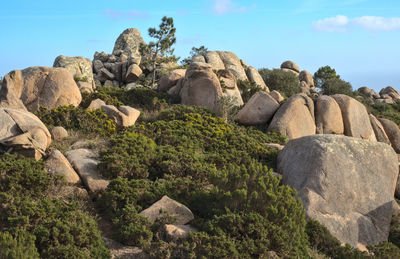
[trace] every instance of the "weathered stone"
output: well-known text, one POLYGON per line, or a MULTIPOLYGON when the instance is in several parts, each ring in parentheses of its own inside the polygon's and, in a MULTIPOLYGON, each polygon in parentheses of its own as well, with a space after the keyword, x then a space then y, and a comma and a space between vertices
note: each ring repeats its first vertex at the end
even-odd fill
POLYGON ((130 83, 125 86, 125 90, 127 91, 137 88, 142 87, 144 86, 136 83, 130 83))
POLYGON ((108 54, 103 51, 102 52, 98 52, 96 51, 94 55, 94 60, 99 60, 104 63, 105 62, 109 61, 108 60, 108 54))
MULTIPOLYGON (((113 80, 115 78, 114 74, 109 71, 105 66, 104 68, 100 69, 100 81, 105 82, 107 80, 113 80)), ((108 64, 107 62, 106 64, 108 64)))
POLYGON ((69 162, 65 157, 59 150, 56 149, 52 151, 52 152, 49 156, 46 161, 46 168, 48 172, 52 174, 64 176, 67 183, 69 183, 76 184, 80 182, 80 178, 74 170, 69 162))
POLYGON ((240 59, 240 62, 242 66, 246 71, 249 66, 244 60, 240 59))
POLYGON ((156 219, 163 217, 165 214, 161 212, 166 212, 170 216, 176 220, 175 224, 183 225, 189 222, 194 219, 194 216, 190 209, 174 200, 164 195, 160 200, 155 203, 148 208, 139 213, 146 218, 152 223, 154 223, 156 219))
POLYGON ((122 126, 126 127, 133 126, 140 115, 140 111, 132 107, 128 106, 119 106, 118 109, 121 112, 125 115, 122 119, 122 126))
POLYGON ((382 96, 385 95, 389 95, 390 97, 396 101, 400 101, 400 95, 393 87, 389 86, 388 87, 381 89, 382 90, 378 93, 382 96))
POLYGON ((311 135, 316 133, 316 128, 314 120, 314 105, 312 99, 302 94, 298 94, 289 98, 278 110, 275 114, 268 128, 268 131, 275 131, 281 134, 286 136, 290 139, 298 138, 304 136, 311 135))
POLYGON ((301 71, 299 75, 299 79, 301 82, 305 82, 306 84, 309 88, 314 86, 314 83, 312 74, 305 70, 301 71))
POLYGON ((30 157, 32 157, 38 160, 44 155, 45 151, 51 144, 51 135, 44 124, 40 120, 40 119, 33 114, 27 111, 11 109, 11 108, 0 107, 0 145, 11 151, 16 151, 30 157))
POLYGON ((392 99, 376 99, 376 102, 379 103, 393 104, 396 102, 392 99))
POLYGON ((297 76, 299 76, 299 72, 297 72, 297 71, 286 68, 281 68, 281 71, 291 73, 297 76))
POLYGON ((374 131, 377 141, 380 142, 387 143, 385 144, 391 145, 391 143, 388 137, 382 124, 381 123, 374 115, 370 114, 369 114, 371 125, 374 131))
POLYGON ((386 241, 388 237, 392 213, 392 205, 396 181, 398 173, 398 164, 396 155, 392 148, 386 144, 338 135, 313 135, 289 141, 278 157, 278 172, 283 175, 282 182, 296 189, 308 217, 315 219, 327 227, 330 232, 343 243, 348 243, 355 247, 362 247, 376 244, 382 241, 386 241))
POLYGON ((283 150, 284 146, 285 145, 281 145, 276 143, 266 143, 265 146, 267 147, 276 149, 280 151, 281 150, 283 150))
POLYGON ((238 122, 245 125, 259 125, 267 123, 273 116, 279 107, 279 103, 266 92, 261 91, 254 94, 242 109, 240 110, 235 119, 238 122))
POLYGON ((191 105, 196 106, 205 107, 216 113, 220 113, 220 104, 219 102, 223 94, 221 86, 218 78, 212 70, 211 66, 205 63, 196 62, 192 62, 189 67, 186 73, 185 78, 182 89, 180 92, 181 100, 182 104, 187 105, 191 105))
MULTIPOLYGON (((214 70, 218 70, 225 69, 225 67, 224 63, 221 59, 219 53, 220 52, 214 51, 209 51, 204 54, 205 62, 207 62, 207 64, 211 65, 212 69, 214 70)), ((200 58, 199 61, 201 60, 200 58)))
POLYGON ((73 167, 79 175, 86 187, 93 193, 97 193, 105 190, 109 184, 109 180, 106 180, 103 178, 98 170, 97 166, 99 162, 98 157, 92 150, 86 149, 77 149, 71 150, 66 152, 65 155, 73 167))
POLYGON ((378 118, 381 123, 384 129, 386 134, 388 137, 393 148, 396 152, 396 153, 400 153, 400 130, 396 123, 390 120, 382 118, 378 118))
POLYGON ((343 120, 341 110, 335 99, 329 96, 322 95, 317 98, 315 109, 316 133, 319 134, 344 134, 344 129, 343 120))
POLYGON ((120 34, 115 43, 114 50, 113 48, 113 53, 115 54, 119 51, 121 51, 129 56, 140 53, 139 52, 139 47, 141 43, 145 44, 144 40, 143 39, 139 30, 135 28, 128 28, 120 34))
POLYGON ((59 141, 67 137, 68 137, 68 133, 63 127, 59 126, 52 128, 50 131, 52 137, 54 141, 59 141))
POLYGON ((103 100, 99 99, 96 99, 92 101, 87 109, 90 110, 100 109, 103 105, 107 105, 106 104, 103 100))
POLYGON ((80 104, 82 97, 78 87, 71 74, 67 69, 63 68, 37 67, 30 67, 20 71, 13 71, 5 76, 0 92, 0 106, 21 109, 26 109, 32 112, 36 111, 41 107, 45 107, 52 109, 59 106, 70 105, 78 106, 80 104))
POLYGON ((225 67, 225 69, 229 70, 238 80, 248 80, 246 73, 241 64, 240 60, 234 53, 225 51, 218 51, 218 53, 225 67))
POLYGON ((114 86, 112 85, 114 85, 112 80, 106 80, 103 85, 103 86, 112 87, 114 86))
POLYGON ((358 92, 365 96, 370 97, 375 96, 376 94, 376 92, 372 89, 369 88, 365 86, 364 87, 360 87, 358 90, 358 92))
POLYGON ((224 69, 225 70, 221 70, 217 71, 217 75, 220 81, 222 90, 223 92, 223 97, 225 97, 227 102, 229 102, 229 104, 227 105, 241 106, 244 104, 243 100, 241 96, 240 91, 237 86, 236 79, 234 75, 228 70, 224 69))
POLYGON ((133 64, 131 65, 130 65, 125 76, 125 81, 126 83, 130 83, 136 81, 142 73, 142 71, 138 65, 134 64, 133 64))
POLYGON ((114 76, 114 80, 121 82, 123 81, 125 75, 122 74, 122 67, 124 63, 122 62, 114 62, 110 67, 110 71, 114 76))
POLYGON ((288 69, 294 71, 298 73, 300 73, 300 69, 298 65, 295 62, 291 61, 286 61, 281 64, 281 69, 288 69))
POLYGON ((206 63, 205 57, 202 55, 197 55, 193 57, 191 61, 192 62, 201 62, 206 63))
POLYGON ((147 254, 137 247, 123 245, 111 239, 104 237, 102 237, 103 241, 110 251, 111 257, 111 259, 149 259, 149 257, 147 254))
POLYGON ((89 93, 93 92, 93 88, 95 83, 93 82, 91 83, 87 82, 83 82, 79 81, 78 83, 77 81, 77 85, 81 93, 89 93))
POLYGON ((269 93, 271 97, 273 97, 278 103, 282 103, 280 102, 284 101, 284 99, 280 93, 278 91, 274 90, 269 93))
POLYGON ((76 82, 86 82, 93 86, 94 86, 93 77, 92 61, 89 59, 81 57, 69 57, 61 55, 56 58, 54 62, 53 67, 62 67, 67 69, 73 76, 76 82))
POLYGON ((254 67, 248 66, 247 66, 246 70, 246 74, 248 78, 249 81, 254 83, 261 87, 267 92, 269 92, 269 89, 265 83, 263 79, 259 73, 254 67))
POLYGON ((191 232, 197 232, 199 231, 195 228, 189 225, 180 225, 170 224, 166 224, 165 227, 166 240, 169 241, 176 241, 179 239, 186 239, 191 232))
POLYGON ((343 119, 344 129, 344 135, 348 136, 365 139, 373 141, 376 141, 376 138, 370 122, 370 120, 365 106, 353 98, 346 95, 340 94, 336 94, 332 96, 338 104, 341 110, 342 115, 343 119))
POLYGON ((166 74, 161 78, 159 82, 158 89, 160 91, 167 91, 172 87, 176 85, 178 80, 185 77, 186 69, 177 69, 172 71, 171 71, 166 74))

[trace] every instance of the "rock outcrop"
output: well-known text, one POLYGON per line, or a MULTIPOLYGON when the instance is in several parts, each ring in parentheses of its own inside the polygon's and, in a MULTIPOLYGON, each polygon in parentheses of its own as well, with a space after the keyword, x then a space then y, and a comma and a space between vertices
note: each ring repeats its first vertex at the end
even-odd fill
POLYGON ((186 69, 176 69, 174 70, 169 72, 161 78, 159 82, 158 89, 160 91, 168 91, 168 90, 176 85, 177 85, 178 80, 184 78, 186 73, 186 69))
POLYGON ((275 131, 281 134, 286 136, 290 139, 298 138, 303 136, 312 135, 316 133, 316 128, 314 120, 314 104, 311 98, 303 94, 298 94, 289 98, 278 110, 275 114, 268 128, 268 131, 275 131))
POLYGON ((388 137, 382 124, 374 115, 370 114, 369 114, 371 125, 374 131, 377 141, 380 142, 387 143, 385 144, 391 145, 391 143, 388 137))
POLYGON ((56 150, 53 150, 49 156, 46 161, 46 168, 48 172, 52 174, 64 176, 67 183, 69 183, 76 184, 80 182, 80 178, 72 167, 68 160, 65 157, 59 150, 55 149, 56 150))
POLYGON ((4 106, 19 109, 25 109, 31 112, 35 112, 41 107, 46 107, 50 110, 59 106, 68 105, 78 106, 82 99, 81 93, 70 72, 64 68, 38 67, 30 67, 21 71, 17 70, 11 72, 5 76, 2 87, 0 91, 0 106, 4 106))
POLYGON ((40 119, 30 112, 8 108, 0 107, 0 146, 9 151, 16 151, 26 156, 34 158, 38 160, 44 155, 45 151, 51 143, 51 135, 47 128, 40 120, 40 119))
POLYGON ((128 28, 121 33, 117 39, 114 46, 113 53, 114 55, 118 56, 122 53, 127 55, 128 56, 136 55, 139 54, 139 50, 140 44, 145 44, 144 40, 143 39, 139 30, 135 28, 128 28))
POLYGON ((397 124, 390 120, 382 118, 379 119, 383 127, 385 132, 388 137, 393 148, 396 152, 396 153, 400 154, 400 130, 397 124))
POLYGON ((53 67, 62 67, 67 69, 71 73, 81 92, 91 92, 95 89, 95 85, 93 77, 92 61, 89 59, 81 57, 69 57, 61 55, 56 58, 54 62, 53 67))
POLYGON ((227 69, 223 69, 216 72, 217 75, 220 81, 221 86, 223 94, 223 97, 225 97, 229 103, 227 104, 229 105, 231 104, 235 106, 240 106, 244 104, 240 91, 237 85, 237 81, 234 75, 228 70, 227 69))
POLYGON ((343 120, 340 108, 335 99, 329 96, 323 96, 319 96, 316 101, 315 110, 316 134, 344 134, 344 129, 343 120))
POLYGON ((300 69, 298 65, 295 62, 291 61, 286 61, 281 64, 281 69, 285 71, 288 70, 290 70, 296 73, 297 74, 301 73, 300 72, 300 69))
POLYGON ((59 126, 55 127, 50 130, 51 135, 53 140, 58 141, 59 141, 67 137, 68 137, 68 132, 63 127, 59 126))
POLYGON ((279 107, 279 103, 267 93, 260 91, 253 95, 243 108, 240 110, 235 119, 238 122, 245 125, 259 125, 267 123, 273 116, 279 107))
POLYGON ((330 232, 342 242, 361 248, 387 240, 392 214, 392 205, 398 172, 397 155, 389 145, 383 143, 367 141, 361 139, 335 135, 313 135, 289 141, 278 157, 278 171, 283 175, 282 182, 296 189, 305 209, 307 216, 317 220, 327 227, 330 232))

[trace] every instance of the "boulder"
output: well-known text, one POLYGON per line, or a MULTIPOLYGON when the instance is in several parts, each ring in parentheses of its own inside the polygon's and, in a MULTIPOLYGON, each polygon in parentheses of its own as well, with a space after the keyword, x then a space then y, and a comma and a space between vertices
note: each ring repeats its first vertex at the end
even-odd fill
POLYGON ((314 86, 314 83, 312 74, 305 70, 304 70, 300 72, 299 77, 300 82, 305 82, 308 87, 310 88, 314 86))
POLYGON ((225 67, 225 69, 227 69, 239 80, 248 80, 246 73, 241 64, 240 60, 234 53, 225 51, 219 51, 218 53, 225 67))
POLYGON ((59 141, 67 137, 68 137, 68 132, 63 127, 59 126, 52 128, 50 131, 52 137, 54 141, 59 141))
POLYGON ((379 103, 393 104, 396 102, 392 99, 381 99, 380 98, 376 99, 376 102, 379 103))
POLYGON ((78 80, 77 85, 81 93, 89 93, 93 92, 93 90, 95 87, 95 82, 93 81, 92 83, 79 81, 78 80))
POLYGON ((278 91, 274 90, 269 93, 271 97, 273 97, 278 103, 282 103, 280 102, 284 101, 284 99, 280 93, 278 91))
MULTIPOLYGON (((99 80, 102 82, 104 82, 108 80, 113 80, 115 78, 114 74, 109 71, 105 66, 104 68, 100 69, 99 76, 99 80)), ((112 68, 110 67, 109 67, 110 69, 112 68)), ((107 62, 106 64, 108 64, 107 62)))
POLYGON ((73 76, 76 82, 85 82, 89 84, 90 84, 92 89, 95 88, 93 77, 93 74, 92 61, 89 59, 81 57, 69 57, 61 55, 56 58, 54 62, 53 67, 62 67, 67 69, 73 76))
POLYGON ((388 137, 393 148, 396 152, 396 153, 400 153, 400 130, 397 124, 390 120, 382 118, 378 118, 381 123, 387 136, 388 137))
POLYGON ((46 107, 50 110, 59 106, 69 105, 78 106, 82 99, 82 97, 78 87, 73 78, 72 74, 66 68, 36 67, 30 67, 21 71, 17 70, 11 72, 5 76, 0 92, 0 106, 4 106, 19 109, 26 109, 32 112, 38 111, 40 107, 46 107))
POLYGON ((392 207, 396 181, 398 174, 398 168, 397 156, 391 147, 386 144, 338 135, 313 135, 289 141, 278 157, 278 172, 282 174, 282 183, 288 185, 297 190, 297 195, 301 200, 307 216, 318 221, 327 227, 330 232, 343 243, 348 243, 355 247, 362 248, 368 245, 374 245, 382 241, 387 241, 392 214, 392 207))
POLYGON ((143 39, 139 30, 135 28, 128 28, 121 33, 117 39, 114 46, 113 53, 115 55, 122 52, 129 56, 140 53, 139 52, 139 47, 141 43, 145 44, 144 40, 143 39))
POLYGON ((127 127, 134 125, 136 121, 140 114, 140 111, 128 106, 121 106, 117 109, 115 106, 111 105, 102 105, 100 108, 106 113, 108 117, 114 121, 116 125, 120 126, 127 127))
POLYGON ((65 155, 73 167, 79 175, 83 182, 90 192, 95 193, 101 192, 105 190, 109 184, 109 180, 104 179, 101 175, 97 167, 99 162, 98 157, 92 150, 88 149, 77 149, 71 150, 66 152, 65 155))
POLYGON ((275 114, 268 128, 268 131, 275 131, 281 134, 286 136, 290 139, 298 138, 304 136, 311 135, 316 133, 316 128, 314 120, 314 105, 312 100, 307 96, 303 94, 296 94, 288 99, 278 110, 275 114))
POLYGON ((202 55, 197 55, 193 57, 191 61, 192 62, 201 62, 206 63, 205 57, 202 55))
POLYGON ((376 95, 376 92, 372 89, 369 88, 365 86, 364 87, 360 87, 358 90, 359 93, 367 97, 372 97, 376 95))
POLYGON ((238 122, 245 125, 259 125, 267 123, 273 116, 279 107, 279 103, 267 93, 262 91, 259 91, 251 97, 244 107, 239 111, 235 119, 238 122))
POLYGON ((175 224, 183 225, 189 222, 194 219, 193 213, 184 205, 172 199, 167 196, 163 196, 160 200, 155 203, 148 208, 139 213, 140 215, 146 218, 153 224, 156 219, 166 216, 161 212, 166 212, 170 216, 176 220, 175 224))
POLYGON ((181 103, 185 105, 199 106, 208 108, 215 113, 220 113, 220 104, 219 102, 223 94, 221 86, 218 78, 212 70, 211 66, 205 63, 196 62, 192 62, 189 67, 186 73, 185 78, 182 89, 180 92, 181 99, 181 103))
POLYGON ((94 55, 94 60, 99 60, 104 63, 105 62, 109 61, 108 60, 108 57, 109 55, 103 51, 102 52, 98 52, 96 51, 94 55))
POLYGON ((382 124, 381 123, 374 115, 370 114, 369 114, 371 125, 374 131, 377 141, 380 142, 387 143, 385 144, 391 145, 391 143, 388 137, 382 124))
POLYGON ((98 98, 99 99, 96 99, 92 101, 87 109, 90 110, 102 109, 100 108, 103 106, 107 104, 102 100, 98 98))
POLYGON ((186 239, 191 232, 197 232, 199 231, 195 228, 189 225, 180 225, 170 224, 166 224, 165 226, 165 230, 166 240, 170 242, 176 241, 179 239, 186 239))
POLYGON ((102 68, 104 68, 103 62, 101 60, 97 59, 96 58, 93 62, 93 69, 95 73, 99 73, 102 68))
POLYGON ((135 82, 139 77, 142 73, 142 71, 138 65, 134 64, 133 64, 131 65, 130 65, 125 76, 125 82, 128 83, 135 82))
POLYGON ((259 73, 254 67, 248 66, 247 66, 246 70, 246 74, 248 78, 249 81, 254 83, 259 86, 264 90, 267 92, 269 92, 269 89, 265 83, 263 79, 259 73))
MULTIPOLYGON (((218 51, 207 51, 204 56, 205 60, 205 62, 211 66, 213 70, 220 70, 225 69, 225 67, 224 63, 221 59, 218 51)), ((198 59, 199 61, 202 59, 198 59)), ((195 61, 194 59, 193 61, 195 61)))
POLYGON ((294 75, 299 76, 299 72, 296 71, 291 69, 285 68, 281 68, 281 71, 296 74, 294 75))
POLYGON ((381 89, 382 90, 378 93, 382 96, 385 95, 389 95, 390 97, 396 101, 400 101, 400 95, 393 87, 389 86, 388 87, 381 89))
POLYGON ((335 99, 329 96, 322 95, 318 97, 315 107, 315 111, 316 133, 319 134, 344 134, 344 129, 343 120, 340 108, 335 99))
POLYGON ((346 95, 340 94, 336 94, 332 96, 338 104, 341 110, 342 115, 343 119, 344 129, 344 135, 348 136, 365 139, 373 141, 376 141, 376 137, 372 128, 369 116, 366 109, 364 105, 353 98, 346 95))
POLYGON ((53 150, 49 156, 46 161, 46 168, 48 172, 52 174, 64 176, 67 183, 69 183, 76 184, 80 182, 80 178, 74 170, 69 162, 65 157, 59 150, 55 149, 56 150, 53 150))
POLYGON ((158 89, 160 91, 167 91, 171 88, 176 85, 178 80, 185 77, 186 69, 176 69, 174 70, 169 72, 162 77, 159 82, 158 89))
POLYGON ((127 91, 137 88, 142 87, 144 86, 136 83, 128 83, 130 84, 126 84, 125 89, 127 91))
POLYGON ((40 119, 30 112, 8 108, 0 107, 0 146, 3 146, 6 150, 15 151, 27 156, 32 157, 38 160, 44 155, 45 151, 51 144, 51 135, 47 128, 40 120, 40 119))
POLYGON ((300 69, 298 65, 295 62, 291 61, 286 61, 281 64, 281 69, 288 69, 294 71, 298 73, 300 73, 300 69))
POLYGON ((230 105, 238 106, 242 106, 244 103, 240 93, 240 90, 238 89, 235 76, 228 70, 225 69, 217 71, 217 75, 220 81, 223 93, 223 96, 227 98, 228 102, 230 102, 229 106, 230 105))

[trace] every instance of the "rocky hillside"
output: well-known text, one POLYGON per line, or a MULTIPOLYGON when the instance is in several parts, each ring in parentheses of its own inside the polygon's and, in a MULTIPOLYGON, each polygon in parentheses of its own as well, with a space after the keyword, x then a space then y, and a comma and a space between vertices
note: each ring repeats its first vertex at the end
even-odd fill
POLYGON ((229 51, 207 51, 194 56, 187 67, 171 62, 156 68, 156 85, 149 84, 154 71, 146 61, 149 57, 140 55, 139 48, 144 42, 138 29, 127 29, 117 38, 112 54, 96 52, 93 60, 81 57, 56 56, 53 67, 33 67, 12 71, 4 77, 0 93, 0 258, 400 258, 400 209, 396 199, 400 199, 399 164, 400 142, 400 94, 392 87, 385 88, 377 94, 366 86, 348 95, 342 94, 323 95, 317 91, 312 74, 302 69, 293 61, 285 61, 275 70, 257 70, 229 51))

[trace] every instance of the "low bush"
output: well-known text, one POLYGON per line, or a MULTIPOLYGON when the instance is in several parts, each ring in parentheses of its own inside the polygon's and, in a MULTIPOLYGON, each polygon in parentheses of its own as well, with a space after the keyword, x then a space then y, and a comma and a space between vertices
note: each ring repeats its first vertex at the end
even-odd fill
POLYGON ((9 259, 15 258, 34 259, 39 259, 39 254, 36 248, 35 243, 35 236, 25 231, 20 231, 12 234, 8 232, 0 232, 0 258, 9 259))
POLYGON ((259 70, 259 72, 266 84, 270 90, 276 90, 280 92, 284 96, 288 98, 289 97, 295 94, 300 93, 301 88, 298 76, 294 73, 282 71, 281 69, 276 69, 270 70, 265 68, 259 70))
POLYGON ((116 131, 116 126, 114 122, 102 111, 98 109, 90 111, 82 108, 83 107, 76 107, 72 106, 61 106, 51 110, 44 108, 39 108, 41 109, 35 113, 39 118, 46 126, 50 128, 52 127, 61 126, 68 130, 70 129, 72 130, 79 131, 85 134, 93 134, 105 136, 109 136, 113 135, 116 131))

